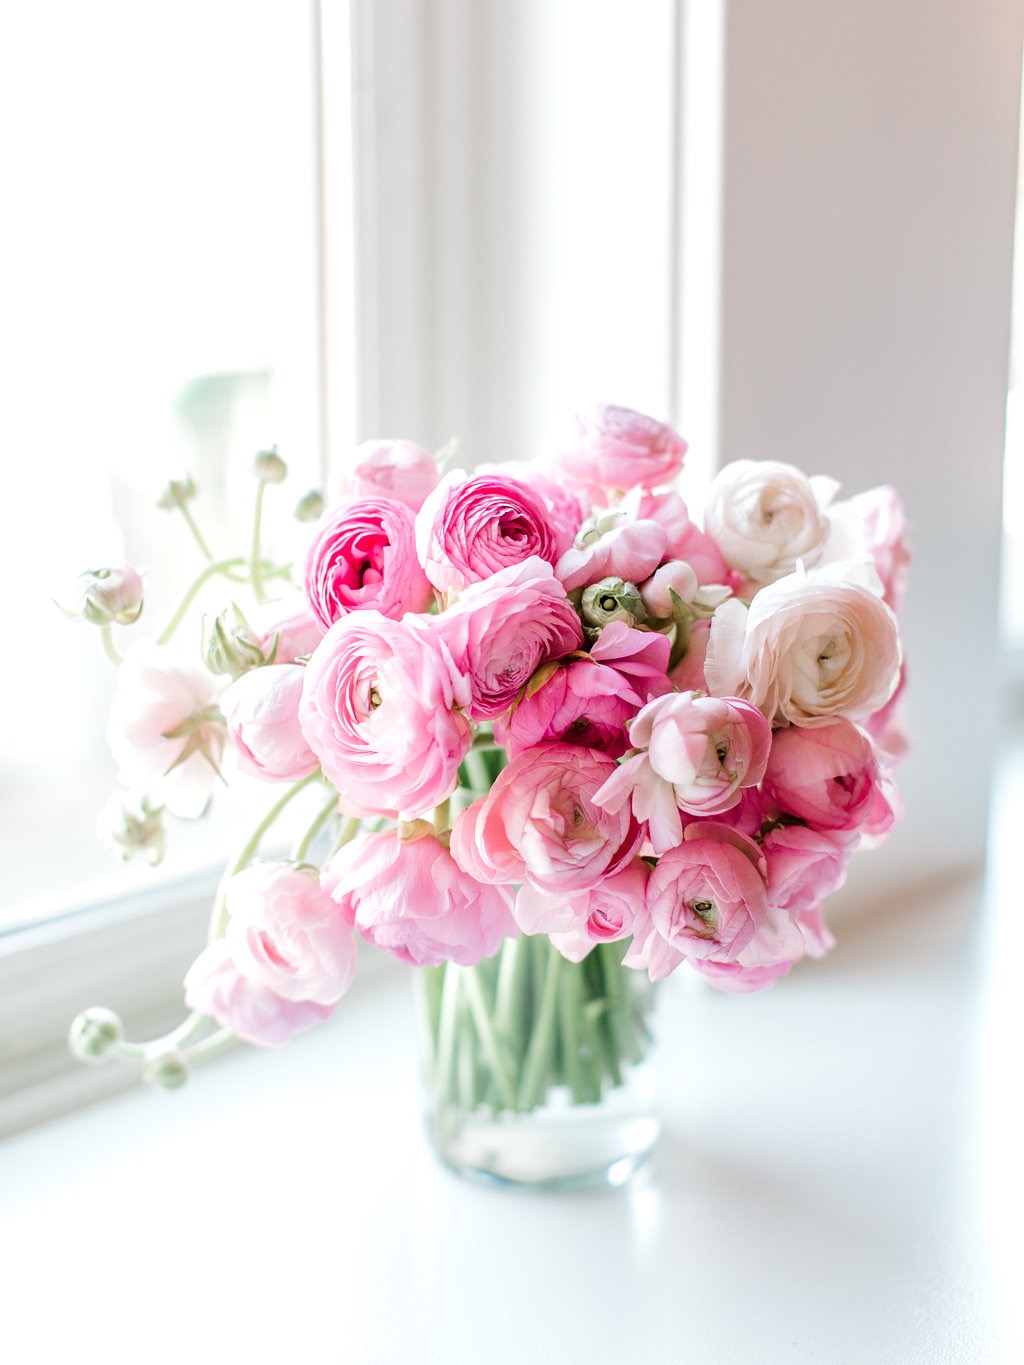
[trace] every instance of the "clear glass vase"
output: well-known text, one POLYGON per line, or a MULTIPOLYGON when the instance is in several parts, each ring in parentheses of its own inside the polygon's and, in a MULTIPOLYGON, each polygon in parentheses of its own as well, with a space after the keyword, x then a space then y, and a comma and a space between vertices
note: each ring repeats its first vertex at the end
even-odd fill
POLYGON ((448 1166, 465 1176, 498 1183, 562 1189, 623 1183, 650 1153, 658 1135, 649 1053, 653 989, 646 974, 622 966, 625 943, 598 944, 579 964, 564 959, 544 935, 505 940, 499 954, 471 968, 449 964, 416 970, 415 985, 427 1091, 429 1129, 437 1151, 448 1166))

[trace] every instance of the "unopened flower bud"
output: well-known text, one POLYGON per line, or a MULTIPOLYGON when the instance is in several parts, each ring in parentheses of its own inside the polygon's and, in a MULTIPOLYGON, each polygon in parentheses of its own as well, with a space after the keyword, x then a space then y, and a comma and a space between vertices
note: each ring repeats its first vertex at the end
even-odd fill
POLYGON ((127 862, 137 853, 144 853, 150 865, 155 866, 162 860, 165 846, 165 833, 162 807, 151 805, 148 797, 144 796, 138 801, 126 793, 118 792, 111 797, 97 820, 97 833, 106 847, 127 862))
POLYGON ((636 586, 619 578, 609 577, 587 587, 581 596, 581 612, 586 625, 601 628, 613 621, 621 621, 630 626, 638 626, 646 620, 646 614, 640 594, 636 586))
POLYGON ((325 501, 323 494, 317 490, 310 490, 299 500, 294 510, 294 517, 301 522, 313 522, 318 520, 324 511, 325 501))
POLYGON ((171 510, 182 505, 196 496, 197 491, 196 486, 190 474, 186 474, 182 477, 170 479, 157 501, 157 506, 164 510, 171 510))
POLYGON ((122 564, 94 570, 88 570, 79 575, 77 586, 76 614, 91 624, 106 625, 114 622, 127 625, 137 620, 143 608, 143 585, 141 575, 131 565, 122 564))
POLYGON ((281 484, 287 476, 287 466, 277 452, 276 446, 266 450, 260 451, 255 457, 254 470, 258 478, 263 482, 269 484, 281 484))
POLYGON ((80 1061, 95 1064, 108 1060, 112 1052, 123 1039, 124 1029, 120 1017, 111 1010, 101 1007, 93 1007, 79 1014, 73 1021, 68 1034, 68 1044, 74 1056, 80 1061))
POLYGON ((675 560, 661 565, 650 578, 640 585, 640 592, 645 609, 651 617, 661 621, 667 620, 688 619, 692 614, 688 608, 698 591, 698 578, 692 567, 684 561, 675 560))
POLYGON ((203 662, 212 673, 237 678, 246 672, 267 662, 260 639, 249 626, 244 616, 237 606, 232 606, 219 614, 210 622, 204 618, 203 631, 203 662))
POLYGON ((190 1072, 189 1064, 185 1053, 179 1048, 172 1046, 151 1055, 143 1072, 143 1081, 166 1089, 180 1088, 188 1080, 190 1072))

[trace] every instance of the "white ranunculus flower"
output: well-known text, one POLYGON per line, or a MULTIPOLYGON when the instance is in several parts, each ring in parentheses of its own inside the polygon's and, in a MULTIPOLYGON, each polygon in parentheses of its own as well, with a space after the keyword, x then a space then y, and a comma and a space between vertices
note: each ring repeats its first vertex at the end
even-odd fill
POLYGON ((840 562, 817 570, 800 570, 759 590, 748 608, 735 598, 723 604, 713 617, 705 673, 710 690, 716 695, 734 695, 751 700, 774 725, 822 726, 837 716, 863 721, 886 704, 898 684, 901 662, 901 649, 896 619, 881 597, 881 584, 869 560, 840 562))
POLYGON ((768 584, 792 572, 800 560, 808 567, 818 560, 830 528, 825 510, 840 486, 833 480, 822 477, 809 478, 795 466, 775 461, 737 460, 723 467, 714 479, 708 497, 704 519, 705 531, 713 538, 727 564, 757 584, 768 584))

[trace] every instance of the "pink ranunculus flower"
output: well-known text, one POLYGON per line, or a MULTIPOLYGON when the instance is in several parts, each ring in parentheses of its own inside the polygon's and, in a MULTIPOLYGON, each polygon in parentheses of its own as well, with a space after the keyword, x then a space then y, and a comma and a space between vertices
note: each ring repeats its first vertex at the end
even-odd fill
POLYGON ((594 804, 594 794, 614 769, 614 761, 597 751, 566 744, 545 744, 518 754, 498 776, 488 794, 458 815, 452 833, 451 852, 461 867, 478 881, 497 884, 529 883, 557 894, 587 890, 628 863, 640 847, 641 829, 626 808, 611 813, 594 804))
POLYGON ((454 604, 427 622, 429 628, 446 646, 458 671, 468 679, 471 697, 466 713, 474 720, 493 719, 507 710, 541 664, 574 652, 584 644, 579 618, 548 562, 535 557, 499 570, 488 578, 468 585, 454 604))
POLYGON ((298 712, 305 672, 299 664, 273 664, 250 670, 242 675, 227 688, 220 700, 239 771, 269 781, 295 781, 315 771, 320 762, 306 741, 299 724, 298 712))
POLYGON ((638 519, 658 521, 667 533, 666 559, 681 560, 689 564, 701 585, 722 584, 737 592, 743 577, 728 567, 713 539, 691 520, 685 503, 676 490, 665 490, 657 493, 644 493, 630 504, 634 516, 638 519))
POLYGON ((320 761, 324 775, 338 789, 340 809, 353 816, 418 816, 428 813, 455 790, 458 768, 473 739, 469 722, 462 713, 470 701, 469 688, 444 645, 428 628, 428 619, 411 616, 396 622, 372 610, 345 615, 328 631, 306 666, 298 719, 307 742, 320 761))
POLYGON ((676 598, 683 603, 690 604, 697 594, 699 585, 697 575, 692 566, 683 560, 671 560, 660 565, 650 577, 638 583, 643 604, 650 617, 660 621, 669 621, 674 618, 677 608, 676 598))
POLYGON ((396 831, 364 834, 342 848, 324 867, 323 884, 345 917, 365 939, 403 961, 416 965, 437 965, 448 960, 468 967, 496 953, 504 937, 514 937, 517 931, 512 914, 513 894, 506 886, 482 885, 461 869, 425 821, 421 831, 403 839, 396 831))
POLYGON ((186 1002, 191 1008, 208 1015, 246 1041, 266 1045, 281 1045, 296 1031, 328 1017, 351 984, 357 964, 353 932, 334 903, 321 888, 314 868, 286 863, 256 863, 232 877, 227 887, 226 904, 230 917, 224 937, 211 943, 196 959, 186 977, 186 1002))
POLYGON ((562 895, 542 890, 529 883, 523 883, 516 897, 515 918, 520 929, 527 934, 546 933, 564 957, 572 961, 580 961, 597 943, 621 940, 631 935, 638 915, 642 913, 650 867, 644 860, 636 857, 618 872, 605 878, 595 886, 585 891, 562 895))
POLYGON ((409 440, 368 440, 359 446, 350 467, 348 460, 332 469, 328 482, 327 493, 331 504, 351 498, 383 497, 400 501, 416 513, 439 482, 438 466, 432 452, 409 440))
POLYGON ((746 967, 737 962, 720 962, 710 959, 692 960, 691 965, 717 990, 733 994, 749 994, 763 990, 772 985, 781 977, 788 974, 794 964, 792 960, 746 967))
POLYGON ((834 504, 829 509, 830 532, 824 548, 823 562, 834 562, 851 558, 866 551, 871 556, 883 588, 883 599, 896 613, 900 610, 905 592, 910 556, 907 540, 907 525, 902 500, 891 486, 881 485, 834 504))
POLYGON ((310 655, 323 637, 325 629, 313 614, 305 598, 291 599, 263 604, 247 612, 247 624, 260 646, 266 661, 275 664, 297 663, 310 655))
POLYGON ((426 500, 416 519, 416 541, 420 561, 430 582, 443 594, 457 594, 470 583, 485 579, 500 570, 536 556, 554 566, 564 547, 565 534, 553 521, 542 495, 521 480, 505 474, 481 473, 468 478, 464 471, 452 471, 426 500))
POLYGON ((218 681, 210 672, 186 659, 170 647, 140 641, 126 652, 120 669, 106 732, 107 743, 118 766, 118 779, 137 796, 148 795, 153 806, 162 805, 181 818, 196 818, 204 812, 217 779, 226 736, 224 720, 217 703, 218 681))
POLYGON ((759 585, 770 583, 793 572, 799 560, 809 567, 820 558, 830 529, 826 510, 839 485, 832 479, 810 478, 794 466, 770 460, 737 460, 723 467, 712 482, 705 508, 704 525, 728 565, 759 585))
POLYGON ((671 644, 664 635, 636 630, 616 620, 603 629, 588 655, 573 657, 558 667, 542 670, 538 686, 531 685, 509 715, 495 723, 494 735, 512 756, 543 742, 563 742, 601 750, 615 759, 629 749, 628 726, 647 700, 671 690, 666 671, 671 644))
POLYGON ((613 405, 597 405, 576 415, 574 434, 561 441, 550 462, 557 475, 568 483, 599 489, 606 495, 620 493, 636 488, 651 489, 671 482, 681 470, 687 446, 685 441, 667 424, 626 407, 613 405))
POLYGON ((433 603, 433 591, 417 559, 414 529, 414 514, 404 503, 378 496, 348 501, 330 510, 322 519, 307 552, 305 567, 305 592, 313 612, 325 630, 342 616, 356 609, 372 609, 396 619, 408 612, 423 612, 433 603))
POLYGON ((805 572, 800 570, 759 590, 747 609, 737 598, 726 601, 715 611, 704 673, 713 694, 746 696, 776 725, 824 726, 838 716, 861 721, 886 705, 900 678, 901 647, 896 618, 881 599, 879 579, 868 561, 847 561, 805 572))
POLYGON ((853 832, 877 841, 889 831, 897 817, 898 801, 893 785, 880 769, 874 747, 866 734, 850 722, 839 718, 831 724, 814 728, 792 727, 776 732, 762 785, 765 796, 787 814, 803 820, 811 829, 853 832))
POLYGON ((662 854, 679 843, 682 836, 681 810, 703 818, 720 814, 739 802, 742 788, 756 786, 763 776, 771 743, 771 729, 757 708, 737 698, 713 698, 693 691, 656 697, 642 709, 629 728, 631 747, 640 751, 622 762, 594 798, 603 809, 616 810, 630 802, 636 819, 647 822, 650 840, 655 853, 662 854))
POLYGON ((559 559, 554 571, 568 591, 595 583, 606 577, 616 577, 635 584, 650 576, 661 562, 665 552, 667 537, 663 527, 655 521, 636 521, 623 509, 612 509, 600 513, 584 522, 574 544, 559 559))
POLYGON ((651 873, 647 893, 647 908, 655 929, 670 947, 689 959, 710 958, 719 961, 735 961, 751 941, 769 913, 764 860, 756 844, 729 827, 715 821, 699 821, 685 827, 681 843, 664 853, 651 873))
POLYGON ((856 840, 838 831, 817 831, 801 825, 783 825, 770 829, 763 839, 762 847, 767 866, 768 894, 771 904, 798 917, 815 910, 824 899, 844 883, 850 858, 856 846, 856 840))

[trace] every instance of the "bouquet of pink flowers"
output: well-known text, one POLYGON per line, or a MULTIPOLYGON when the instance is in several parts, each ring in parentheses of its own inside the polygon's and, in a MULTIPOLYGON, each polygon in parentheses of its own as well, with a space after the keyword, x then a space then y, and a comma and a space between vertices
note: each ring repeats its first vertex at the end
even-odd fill
MULTIPOLYGON (((158 1044, 130 1044, 109 1011, 87 1011, 72 1030, 79 1055, 142 1057, 159 1080, 180 1080, 187 1060, 228 1035, 272 1045, 333 1012, 354 978, 357 936, 417 967, 471 969, 503 947, 543 936, 545 952, 584 971, 575 1015, 562 1004, 541 1043, 523 1027, 497 1035, 493 1020, 522 1018, 524 991, 507 963, 470 996, 466 1014, 497 1074, 494 1104, 529 1108, 552 1080, 566 1081, 577 1099, 596 1094, 642 1046, 615 1010, 623 968, 658 980, 686 964, 719 990, 756 991, 832 945, 821 903, 843 881, 851 855, 884 839, 899 811, 891 771, 903 745, 894 712, 904 676, 897 616, 907 560, 900 503, 887 486, 839 501, 835 482, 776 461, 738 460, 718 472, 698 524, 674 487, 687 447, 670 427, 625 408, 601 407, 577 417, 572 434, 540 461, 441 472, 432 454, 409 441, 368 442, 335 480, 310 540, 299 585, 260 554, 259 508, 263 490, 286 472, 275 452, 260 455, 253 554, 204 564, 199 579, 224 583, 224 609, 204 621, 201 654, 189 659, 169 642, 188 617, 184 607, 160 638, 127 645, 107 730, 124 789, 105 828, 122 852, 160 853, 163 816, 199 817, 236 771, 283 789, 223 878, 209 937, 184 982, 191 1019, 158 1044), (259 856, 292 798, 313 790, 322 798, 286 856, 259 856)), ((116 622, 138 631, 142 581, 128 566, 84 576, 80 612, 110 635, 116 622)), ((440 979, 428 1002, 436 1039, 453 1028, 440 979)), ((532 1010, 543 1014, 547 977, 532 976, 532 1010)), ((165 497, 182 511, 195 489, 178 482, 165 497)))

